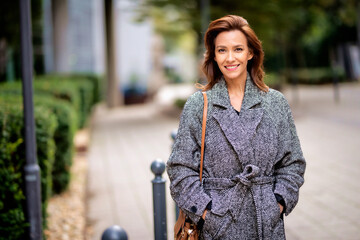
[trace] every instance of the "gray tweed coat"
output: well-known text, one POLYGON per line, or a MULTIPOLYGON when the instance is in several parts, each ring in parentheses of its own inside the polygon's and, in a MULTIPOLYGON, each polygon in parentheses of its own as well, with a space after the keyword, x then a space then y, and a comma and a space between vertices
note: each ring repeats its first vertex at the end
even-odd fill
POLYGON ((206 132, 204 166, 202 184, 199 180, 199 173, 203 101, 201 92, 194 93, 186 103, 181 117, 179 130, 169 159, 167 163, 167 170, 170 180, 170 189, 172 197, 178 205, 194 222, 198 222, 207 205, 211 202, 211 210, 207 212, 200 239, 267 239, 271 240, 285 239, 285 234, 283 221, 275 195, 279 195, 285 200, 285 215, 289 214, 297 204, 300 188, 304 181, 305 162, 297 135, 290 108, 284 96, 278 91, 271 89, 267 93, 259 90, 248 75, 243 102, 239 116, 231 105, 225 80, 220 80, 211 90, 207 91, 209 103, 206 132))

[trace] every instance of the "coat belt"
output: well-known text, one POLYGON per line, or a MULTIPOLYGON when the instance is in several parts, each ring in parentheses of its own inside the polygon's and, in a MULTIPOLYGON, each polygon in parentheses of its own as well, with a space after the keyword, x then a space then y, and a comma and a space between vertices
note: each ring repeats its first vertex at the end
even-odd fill
MULTIPOLYGON (((249 164, 244 168, 242 172, 238 174, 231 178, 203 178, 203 186, 205 190, 212 190, 233 189, 229 193, 227 201, 233 199, 236 195, 236 191, 242 191, 237 187, 242 187, 244 186, 250 189, 252 194, 256 210, 257 224, 259 239, 262 239, 262 226, 261 203, 259 197, 260 191, 259 185, 272 184, 274 179, 273 177, 267 176, 260 176, 260 168, 257 166, 249 164)), ((234 209, 232 207, 233 212, 233 216, 236 220, 238 215, 234 213, 234 209)), ((237 201, 229 201, 234 203, 237 201)))
POLYGON ((259 176, 260 172, 260 168, 254 165, 249 164, 245 167, 243 171, 239 174, 238 174, 231 178, 204 178, 203 181, 203 185, 204 189, 212 190, 213 189, 226 189, 231 188, 239 184, 241 184, 245 186, 250 187, 254 185, 260 185, 269 184, 273 182, 273 177, 267 176, 259 176))

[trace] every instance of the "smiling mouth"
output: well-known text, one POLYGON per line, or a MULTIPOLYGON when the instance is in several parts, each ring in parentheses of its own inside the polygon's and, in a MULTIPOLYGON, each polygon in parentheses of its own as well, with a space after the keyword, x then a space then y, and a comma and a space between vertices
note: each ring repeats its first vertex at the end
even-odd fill
POLYGON ((230 65, 224 67, 229 70, 233 70, 237 68, 240 64, 236 65, 230 65))

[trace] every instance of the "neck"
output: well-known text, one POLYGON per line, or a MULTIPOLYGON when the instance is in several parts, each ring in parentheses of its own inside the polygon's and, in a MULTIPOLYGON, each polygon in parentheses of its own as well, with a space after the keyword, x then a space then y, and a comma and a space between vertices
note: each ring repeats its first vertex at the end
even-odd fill
POLYGON ((241 79, 233 80, 225 80, 227 84, 228 91, 230 96, 243 96, 245 91, 246 80, 246 76, 245 74, 245 78, 241 79))

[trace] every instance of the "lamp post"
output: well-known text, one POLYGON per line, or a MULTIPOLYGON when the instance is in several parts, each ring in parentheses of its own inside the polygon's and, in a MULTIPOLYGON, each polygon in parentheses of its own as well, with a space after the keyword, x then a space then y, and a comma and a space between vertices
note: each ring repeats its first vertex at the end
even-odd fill
POLYGON ((42 239, 41 200, 40 169, 37 163, 36 150, 35 125, 33 106, 33 88, 32 84, 33 66, 31 16, 30 0, 19 0, 20 6, 21 41, 22 82, 23 94, 24 119, 26 158, 26 164, 24 168, 25 176, 26 200, 26 213, 27 219, 30 225, 29 228, 29 239, 34 240, 42 239))

